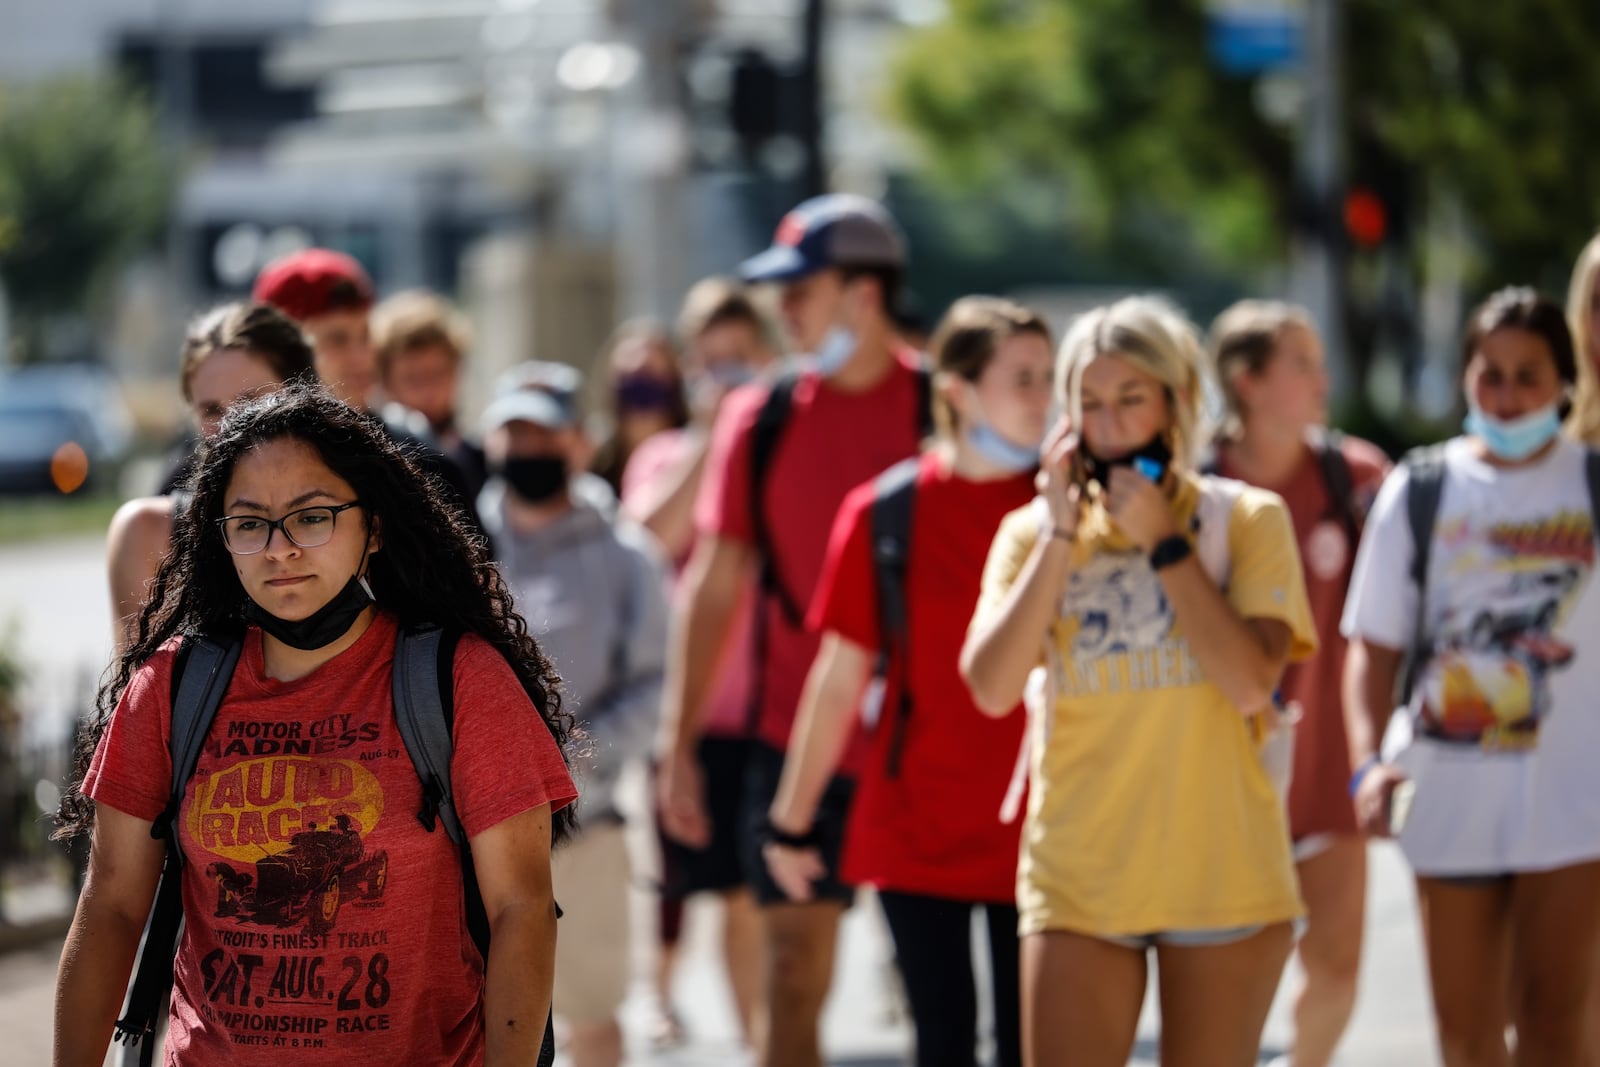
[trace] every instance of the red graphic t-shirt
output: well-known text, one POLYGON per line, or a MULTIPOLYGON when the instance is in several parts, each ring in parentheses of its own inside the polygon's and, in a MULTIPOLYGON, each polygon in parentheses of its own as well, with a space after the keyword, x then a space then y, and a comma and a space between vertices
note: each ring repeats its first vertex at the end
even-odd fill
MULTIPOLYGON (((185 923, 177 955, 166 1064, 175 1065, 383 1062, 470 1065, 483 1063, 483 962, 466 928, 460 859, 441 827, 430 833, 421 826, 422 788, 396 725, 390 688, 396 621, 381 613, 356 643, 308 676, 286 683, 264 673, 260 631, 252 628, 179 810, 180 836, 186 862, 182 891, 185 923)), ((468 839, 516 814, 549 803, 557 811, 577 793, 552 736, 504 659, 487 643, 469 634, 458 643, 454 665, 454 792, 468 839)), ((170 785, 170 686, 175 646, 169 644, 132 677, 96 753, 83 790, 99 803, 151 822, 162 812, 170 785)))
MULTIPOLYGON (((1315 656, 1287 667, 1279 689, 1285 702, 1299 702, 1304 716, 1296 731, 1294 759, 1288 802, 1291 834, 1296 841, 1317 834, 1355 834, 1357 826, 1348 787, 1351 772, 1344 721, 1341 686, 1346 644, 1338 629, 1356 552, 1334 505, 1316 453, 1309 446, 1294 474, 1281 485, 1263 486, 1281 495, 1290 510, 1303 567, 1307 592, 1320 643, 1315 656)), ((1379 448, 1357 438, 1343 437, 1340 449, 1349 466, 1357 510, 1363 515, 1370 506, 1390 466, 1379 448)), ((1219 452, 1219 474, 1235 477, 1225 448, 1219 452)))
MULTIPOLYGON (((841 877, 847 882, 968 901, 1009 902, 1014 899, 1021 823, 1003 824, 998 817, 1018 755, 1025 719, 1019 709, 1001 720, 987 718, 976 708, 958 671, 959 652, 978 599, 982 570, 1001 518, 1027 503, 1034 494, 1032 474, 985 483, 952 476, 937 453, 922 456, 915 492, 906 579, 908 664, 892 663, 880 721, 860 771, 846 836, 841 877), (904 729, 899 775, 891 780, 886 773, 891 722, 898 706, 897 684, 908 678, 913 708, 904 729)), ((874 484, 854 489, 838 511, 823 576, 807 622, 818 632, 830 630, 865 648, 876 650, 881 642, 871 533, 874 484)))
MULTIPOLYGON (((900 352, 893 371, 865 392, 843 392, 808 372, 796 385, 791 410, 766 472, 764 500, 768 546, 779 580, 803 612, 810 602, 820 574, 835 511, 850 490, 918 450, 917 355, 908 349, 900 352)), ((728 396, 719 412, 696 509, 696 527, 702 534, 754 544, 750 492, 750 448, 752 429, 769 390, 765 383, 742 387, 728 396)), ((786 749, 803 683, 819 644, 818 635, 790 623, 777 601, 769 597, 759 606, 765 633, 764 648, 758 651, 760 698, 756 737, 779 750, 786 749)), ((858 743, 840 771, 850 775, 862 753, 858 743)))

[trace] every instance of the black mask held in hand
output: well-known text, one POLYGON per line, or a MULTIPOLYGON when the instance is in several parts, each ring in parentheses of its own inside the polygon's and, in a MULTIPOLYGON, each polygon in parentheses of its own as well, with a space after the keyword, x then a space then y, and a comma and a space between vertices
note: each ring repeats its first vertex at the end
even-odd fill
POLYGON ((1104 488, 1109 479, 1112 468, 1120 466, 1132 467, 1157 483, 1163 480, 1171 464, 1173 456, 1164 434, 1159 433, 1139 449, 1113 459, 1104 459, 1095 455, 1088 447, 1086 440, 1080 443, 1079 452, 1086 481, 1099 483, 1104 488))
POLYGON ((531 503, 545 503, 567 488, 569 476, 565 458, 559 455, 519 456, 506 458, 496 471, 520 497, 531 503))
POLYGON ((309 651, 324 647, 344 636, 360 615, 375 599, 364 577, 352 576, 338 594, 315 612, 301 620, 286 620, 269 613, 247 597, 245 608, 246 619, 281 642, 294 648, 309 651))

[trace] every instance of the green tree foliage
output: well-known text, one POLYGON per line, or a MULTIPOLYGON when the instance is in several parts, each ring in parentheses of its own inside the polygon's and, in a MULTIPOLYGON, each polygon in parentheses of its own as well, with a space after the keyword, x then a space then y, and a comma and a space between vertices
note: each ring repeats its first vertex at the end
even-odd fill
POLYGON ((38 328, 51 317, 85 312, 107 279, 133 255, 147 248, 161 233, 170 197, 171 173, 159 144, 153 110, 142 96, 112 78, 72 76, 24 88, 0 88, 0 279, 17 322, 24 357, 38 358, 38 328))
MULTIPOLYGON (((1221 72, 1207 52, 1205 0, 951 0, 946 20, 913 35, 895 60, 890 104, 945 176, 967 187, 1008 182, 1057 184, 1070 204, 1073 230, 1088 237, 1161 246, 1179 240, 1215 265, 1250 272, 1282 261, 1296 209, 1291 132, 1263 116, 1255 101, 1256 79, 1221 72)), ((1344 12, 1345 105, 1351 178, 1382 181, 1414 237, 1431 198, 1447 192, 1461 199, 1479 253, 1468 277, 1475 286, 1522 280, 1559 285, 1572 257, 1600 220, 1600 141, 1592 129, 1600 108, 1600 5, 1591 0, 1521 0, 1514 4, 1486 4, 1479 0, 1345 0, 1344 12)))

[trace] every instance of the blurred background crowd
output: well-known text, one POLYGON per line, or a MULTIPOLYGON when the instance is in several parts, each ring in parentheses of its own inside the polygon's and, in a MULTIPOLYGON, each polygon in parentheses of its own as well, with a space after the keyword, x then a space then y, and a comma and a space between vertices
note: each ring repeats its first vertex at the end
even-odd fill
MULTIPOLYGON (((595 471, 619 489, 631 409, 678 427, 694 414, 627 396, 665 377, 707 325, 686 293, 764 246, 790 206, 825 191, 856 192, 885 204, 912 248, 896 325, 914 347, 961 294, 1004 294, 1039 310, 1059 333, 1076 313, 1127 291, 1162 292, 1203 324, 1241 296, 1280 295, 1309 309, 1327 349, 1332 421, 1395 454, 1457 427, 1460 323, 1484 293, 1515 281, 1561 297, 1600 216, 1600 147, 1588 125, 1600 108, 1600 8, 1588 0, 1489 5, 1462 0, 618 0, 80 0, 66 5, 0 0, 0 549, 74 531, 103 533, 121 501, 157 492, 194 425, 178 381, 185 329, 198 311, 249 296, 265 266, 303 248, 337 249, 359 264, 375 308, 376 393, 482 485, 475 429, 507 370, 533 359, 582 371, 583 438, 595 471)), ((81 674, 44 685, 4 618, 13 597, 0 600, 0 729, 7 733, 0 859, 38 861, 56 756, 22 725, 26 700, 81 685, 81 674)), ((783 343, 753 319, 744 346, 783 343)), ((756 291, 754 310, 770 319, 778 308, 756 291)))

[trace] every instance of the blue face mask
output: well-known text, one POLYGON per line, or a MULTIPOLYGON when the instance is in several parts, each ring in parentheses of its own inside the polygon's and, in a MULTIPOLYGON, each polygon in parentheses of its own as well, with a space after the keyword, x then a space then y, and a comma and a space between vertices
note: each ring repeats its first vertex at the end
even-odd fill
POLYGON ((1038 466, 1040 453, 1037 447, 1031 448, 1019 445, 1006 438, 984 422, 978 422, 969 433, 968 438, 971 447, 987 462, 1006 471, 1018 473, 1031 470, 1038 466))
POLYGON ((735 362, 726 362, 709 366, 705 372, 705 378, 721 389, 731 390, 754 380, 755 372, 746 364, 735 362))
POLYGON ((1548 444, 1559 432, 1561 425, 1558 404, 1552 404, 1511 420, 1501 420, 1471 406, 1463 427, 1466 432, 1480 438, 1495 457, 1511 462, 1519 462, 1533 455, 1548 444))
POLYGON ((854 332, 843 326, 834 326, 823 339, 812 359, 812 366, 818 374, 825 378, 831 377, 843 369, 853 356, 858 346, 858 340, 854 332))

